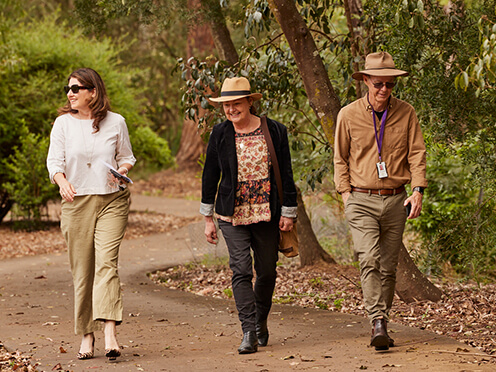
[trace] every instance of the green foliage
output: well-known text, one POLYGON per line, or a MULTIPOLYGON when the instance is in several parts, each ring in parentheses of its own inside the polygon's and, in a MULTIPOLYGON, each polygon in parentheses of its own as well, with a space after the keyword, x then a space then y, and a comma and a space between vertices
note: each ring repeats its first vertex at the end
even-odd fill
POLYGON ((141 126, 135 129, 133 139, 134 137, 133 146, 133 152, 140 155, 141 167, 150 168, 158 170, 166 166, 172 166, 174 163, 172 155, 167 143, 164 139, 159 137, 148 127, 141 126))
POLYGON ((8 181, 3 184, 3 188, 11 195, 15 196, 16 203, 13 213, 14 216, 20 215, 28 218, 28 224, 23 226, 28 229, 40 227, 37 224, 41 217, 41 213, 40 206, 45 206, 49 200, 57 196, 57 191, 50 184, 46 182, 46 172, 45 161, 49 143, 49 139, 38 134, 30 133, 25 125, 22 125, 21 130, 20 147, 15 147, 12 155, 2 161, 2 165, 10 176, 8 181))
MULTIPOLYGON (((139 166, 140 158, 147 159, 142 163, 152 163, 158 166, 167 166, 173 162, 166 142, 157 138, 148 128, 149 122, 142 114, 142 102, 136 99, 137 93, 133 85, 133 78, 139 72, 120 66, 117 56, 120 48, 114 46, 108 38, 99 41, 87 39, 75 28, 57 20, 57 13, 42 20, 20 20, 8 32, 4 32, 0 41, 0 158, 12 162, 9 167, 1 167, 0 172, 0 189, 9 188, 11 197, 18 205, 18 211, 23 213, 27 218, 38 218, 40 214, 35 210, 42 207, 48 199, 39 193, 46 191, 49 183, 46 171, 44 177, 38 178, 36 186, 29 187, 28 192, 21 186, 24 179, 28 179, 34 169, 38 171, 45 166, 46 146, 51 129, 51 124, 57 116, 56 109, 65 103, 66 97, 62 89, 70 72, 82 66, 92 67, 101 74, 107 86, 113 110, 122 114, 126 119, 139 166), (27 157, 31 147, 36 148, 31 158, 27 157), (28 159, 35 161, 29 167, 25 166, 28 159), (45 156, 40 152, 43 147, 45 151, 45 156), (33 140, 39 143, 33 145, 33 140)), ((56 194, 48 191, 49 198, 54 198, 56 194)))
POLYGON ((346 300, 342 298, 339 299, 335 299, 333 304, 336 309, 336 310, 340 311, 342 309, 343 303, 346 300))
POLYGON ((455 79, 455 87, 466 91, 469 87, 473 86, 477 89, 475 93, 478 98, 485 89, 490 90, 494 96, 494 92, 496 81, 496 24, 494 20, 490 19, 484 14, 478 21, 478 28, 480 36, 480 51, 473 58, 464 71, 461 71, 455 79))
POLYGON ((233 293, 231 288, 225 288, 223 291, 224 294, 229 298, 233 298, 233 293))
POLYGON ((321 277, 317 277, 309 280, 309 282, 312 288, 321 288, 324 284, 321 277))
POLYGON ((434 273, 439 273, 442 263, 449 262, 455 272, 467 278, 473 279, 480 283, 488 280, 493 281, 496 267, 496 217, 494 213, 496 206, 494 195, 482 205, 469 204, 453 211, 451 219, 445 221, 442 228, 425 244, 426 248, 423 262, 434 273))
POLYGON ((457 273, 479 281, 488 276, 493 276, 496 268, 495 255, 496 227, 494 214, 496 190, 494 175, 496 142, 494 136, 488 136, 488 130, 484 129, 468 137, 464 142, 450 145, 430 144, 431 153, 428 169, 429 188, 427 189, 423 207, 422 217, 412 222, 423 234, 423 252, 419 261, 425 270, 439 275, 444 264, 448 261, 457 273))

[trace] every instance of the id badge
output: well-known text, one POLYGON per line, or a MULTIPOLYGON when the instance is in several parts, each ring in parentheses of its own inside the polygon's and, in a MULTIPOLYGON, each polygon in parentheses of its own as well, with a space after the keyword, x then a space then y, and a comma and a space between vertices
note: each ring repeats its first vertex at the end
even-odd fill
POLYGON ((377 166, 378 175, 379 179, 387 178, 388 176, 386 168, 385 162, 379 162, 375 165, 377 166))

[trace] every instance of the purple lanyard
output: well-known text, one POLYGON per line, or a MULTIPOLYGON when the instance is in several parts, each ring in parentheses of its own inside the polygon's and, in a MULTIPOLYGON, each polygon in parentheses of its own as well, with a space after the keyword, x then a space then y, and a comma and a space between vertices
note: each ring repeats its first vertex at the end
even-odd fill
POLYGON ((385 125, 387 114, 387 107, 382 116, 380 132, 379 136, 379 138, 377 134, 376 121, 376 112, 372 108, 373 115, 374 129, 377 146, 379 155, 379 161, 382 161, 381 154, 383 139, 385 129, 385 125))

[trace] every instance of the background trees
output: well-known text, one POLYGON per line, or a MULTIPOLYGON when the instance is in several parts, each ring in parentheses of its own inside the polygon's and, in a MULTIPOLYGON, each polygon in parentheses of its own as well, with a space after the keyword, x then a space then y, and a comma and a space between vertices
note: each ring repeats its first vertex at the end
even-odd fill
MULTIPOLYGON (((124 72, 115 87, 126 86, 127 92, 140 99, 115 107, 133 107, 138 128, 150 128, 169 142, 173 153, 177 153, 183 126, 182 110, 191 121, 190 129, 199 128, 207 137, 209 128, 221 117, 205 98, 217 92, 224 77, 234 75, 247 76, 264 96, 259 111, 285 123, 290 128, 296 177, 304 194, 307 189, 323 190, 339 223, 340 203, 332 188, 332 160, 333 124, 339 108, 363 94, 363 87, 351 79, 351 72, 359 68, 366 54, 381 49, 389 51, 399 66, 410 71, 410 77, 400 80, 393 94, 408 101, 416 108, 428 146, 428 177, 430 181, 421 218, 407 225, 421 238, 422 247, 410 251, 424 272, 439 273, 448 267, 463 275, 482 279, 494 272, 495 225, 493 219, 495 187, 494 82, 494 0, 463 1, 407 0, 392 3, 386 0, 302 0, 202 1, 170 0, 159 1, 81 0, 58 2, 54 0, 44 4, 63 4, 63 18, 72 24, 64 33, 79 33, 78 25, 83 25, 94 50, 102 43, 114 51, 104 62, 115 66, 106 69, 111 77, 116 68, 124 72), (203 27, 203 34, 194 34, 192 25, 203 27), (291 9, 299 13, 299 18, 287 11, 291 9), (191 47, 200 44, 204 49, 191 47)), ((44 71, 55 81, 63 80, 68 71, 53 77, 52 65, 58 67, 61 57, 77 62, 82 60, 80 51, 62 54, 63 39, 51 44, 56 56, 40 67, 19 72, 11 67, 17 64, 11 44, 2 43, 2 71, 12 74, 6 83, 0 81, 3 107, 24 106, 23 92, 9 87, 17 81, 45 81, 39 71, 44 71)), ((21 117, 26 123, 2 131, 2 138, 8 145, 9 164, 22 164, 24 150, 16 139, 23 137, 27 149, 30 142, 42 145, 37 135, 46 136, 45 124, 21 133, 21 127, 32 124, 33 118, 16 109, 18 123, 21 117)), ((46 110, 57 107, 56 102, 43 102, 55 93, 52 82, 45 95, 32 93, 46 110)), ((2 35, 9 35, 14 16, 3 25, 2 35)), ((158 138, 148 130, 143 137, 157 144, 158 138)), ((55 15, 51 22, 59 27, 64 21, 55 15)), ((193 129, 193 135, 185 143, 201 138, 193 129)), ((29 53, 29 62, 37 60, 37 53, 29 53)), ((21 186, 3 186, 12 193, 21 186)), ((163 157, 152 151, 145 158, 163 157)), ((5 167, 2 176, 16 172, 5 167)), ((43 20, 44 13, 37 9, 36 16, 43 20)), ((125 90, 116 87, 116 98, 125 90)), ((337 223, 336 231, 345 227, 337 223)))

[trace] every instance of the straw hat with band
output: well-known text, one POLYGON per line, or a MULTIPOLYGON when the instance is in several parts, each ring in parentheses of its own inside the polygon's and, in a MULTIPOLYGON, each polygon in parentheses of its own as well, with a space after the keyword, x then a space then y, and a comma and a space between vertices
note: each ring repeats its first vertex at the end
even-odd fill
POLYGON ((251 97, 255 102, 263 97, 261 93, 251 93, 251 89, 249 81, 245 77, 234 78, 226 78, 223 83, 220 97, 214 98, 208 98, 212 102, 224 102, 237 100, 246 97, 251 97))
POLYGON ((352 74, 352 77, 357 80, 363 80, 363 75, 374 76, 390 76, 394 77, 403 76, 407 76, 410 74, 408 72, 401 70, 395 68, 395 65, 392 57, 389 53, 382 51, 383 52, 378 52, 367 55, 365 63, 365 69, 352 74))

